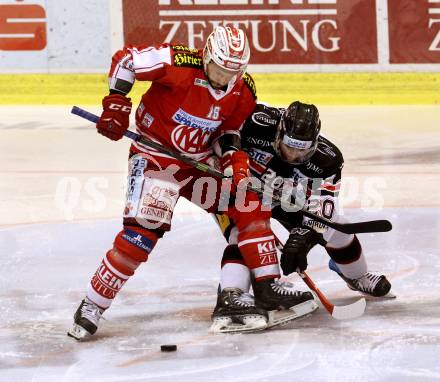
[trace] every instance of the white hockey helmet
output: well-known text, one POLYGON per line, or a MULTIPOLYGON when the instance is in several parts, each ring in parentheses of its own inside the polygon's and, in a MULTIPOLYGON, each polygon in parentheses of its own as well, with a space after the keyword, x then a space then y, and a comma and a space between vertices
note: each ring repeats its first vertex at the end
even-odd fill
POLYGON ((206 73, 207 69, 207 65, 211 62, 213 62, 223 69, 232 72, 238 72, 240 77, 245 71, 250 58, 250 52, 248 40, 243 30, 238 28, 218 26, 213 31, 208 37, 206 43, 203 54, 203 61, 206 73))

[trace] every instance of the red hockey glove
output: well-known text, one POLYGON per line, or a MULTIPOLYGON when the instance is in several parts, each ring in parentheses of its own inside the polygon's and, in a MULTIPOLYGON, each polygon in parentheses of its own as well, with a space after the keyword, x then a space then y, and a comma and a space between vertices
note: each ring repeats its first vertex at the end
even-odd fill
POLYGON ((249 160, 247 154, 243 151, 237 151, 232 154, 231 160, 233 173, 232 176, 233 180, 233 184, 239 188, 239 183, 250 176, 249 164, 249 160))
POLYGON ((99 133, 114 141, 120 140, 129 126, 129 118, 132 106, 131 100, 123 95, 117 94, 112 94, 103 98, 102 103, 103 107, 103 111, 96 127, 99 133))

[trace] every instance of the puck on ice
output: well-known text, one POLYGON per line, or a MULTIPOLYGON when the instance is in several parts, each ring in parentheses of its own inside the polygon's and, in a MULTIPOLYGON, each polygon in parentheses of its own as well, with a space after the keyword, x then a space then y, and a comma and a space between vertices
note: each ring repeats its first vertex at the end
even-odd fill
POLYGON ((161 345, 160 348, 162 352, 169 352, 176 351, 177 349, 177 345, 161 345))

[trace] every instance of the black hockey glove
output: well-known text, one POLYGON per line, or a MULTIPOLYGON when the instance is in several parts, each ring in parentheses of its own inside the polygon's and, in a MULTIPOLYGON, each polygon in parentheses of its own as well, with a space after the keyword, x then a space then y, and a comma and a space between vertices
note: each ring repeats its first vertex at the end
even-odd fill
POLYGON ((318 233, 313 229, 306 227, 299 227, 293 229, 288 239, 284 245, 281 256, 281 266, 284 275, 288 275, 298 270, 302 272, 307 269, 307 254, 315 245, 323 240, 322 234, 318 233))

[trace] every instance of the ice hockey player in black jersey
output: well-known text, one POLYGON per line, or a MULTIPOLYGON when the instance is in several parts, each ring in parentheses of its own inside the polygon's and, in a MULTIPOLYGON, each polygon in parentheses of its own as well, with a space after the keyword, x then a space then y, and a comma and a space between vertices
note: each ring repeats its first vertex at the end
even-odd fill
MULTIPOLYGON (((337 205, 341 179, 341 171, 344 163, 342 153, 332 142, 320 135, 321 123, 316 106, 295 101, 287 109, 258 104, 253 113, 247 120, 241 132, 243 150, 248 153, 252 175, 262 181, 265 187, 280 195, 285 195, 287 189, 292 198, 303 201, 305 206, 309 211, 334 221, 345 222, 345 218, 339 214, 337 205)), ((386 277, 369 272, 362 247, 356 235, 348 235, 327 227, 304 216, 300 212, 288 213, 282 204, 272 204, 272 217, 280 222, 290 233, 282 251, 280 264, 284 275, 299 271, 304 271, 307 267, 307 254, 317 244, 323 245, 330 257, 329 268, 337 273, 347 284, 350 289, 375 297, 385 296, 390 290, 391 286, 386 277)), ((285 284, 273 279, 267 280, 274 293, 265 301, 258 301, 256 290, 254 304, 248 292, 255 276, 249 270, 242 258, 236 242, 236 230, 233 224, 225 215, 217 214, 216 219, 228 242, 222 258, 222 266, 218 300, 212 316, 213 322, 211 330, 215 332, 246 331, 245 319, 248 317, 244 308, 246 304, 249 308, 250 317, 255 314, 255 309, 270 309, 270 299, 276 300, 278 295, 301 293, 287 289, 285 284), (227 300, 233 290, 235 300, 227 300), (235 313, 239 311, 238 320, 235 313)), ((268 321, 267 327, 274 326, 268 321)))

